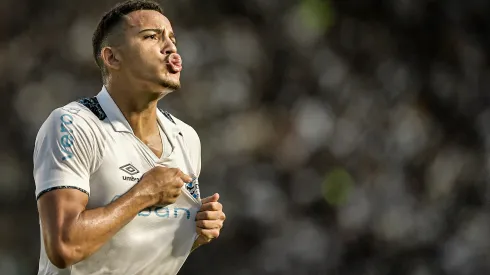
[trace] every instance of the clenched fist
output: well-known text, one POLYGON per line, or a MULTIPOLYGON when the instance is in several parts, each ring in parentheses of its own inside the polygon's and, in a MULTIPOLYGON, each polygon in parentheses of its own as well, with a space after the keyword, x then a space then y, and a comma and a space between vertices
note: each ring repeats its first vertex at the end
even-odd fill
POLYGON ((157 166, 146 172, 137 185, 139 191, 150 196, 155 201, 155 205, 165 205, 174 204, 181 192, 183 184, 193 181, 191 177, 185 174, 180 170, 176 168, 169 168, 161 166, 157 166))
POLYGON ((208 243, 212 240, 219 237, 222 226, 226 217, 224 213, 222 204, 218 202, 219 198, 219 194, 215 194, 201 200, 202 205, 199 211, 196 216, 196 231, 199 236, 195 243, 195 247, 208 243))

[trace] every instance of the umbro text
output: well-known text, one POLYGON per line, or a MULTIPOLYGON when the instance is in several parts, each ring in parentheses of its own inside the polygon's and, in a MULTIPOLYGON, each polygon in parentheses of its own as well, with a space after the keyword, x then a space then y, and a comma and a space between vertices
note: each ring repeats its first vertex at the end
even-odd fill
POLYGON ((136 178, 132 176, 123 176, 123 178, 122 176, 123 180, 128 181, 134 181, 138 182, 140 179, 141 178, 136 178))

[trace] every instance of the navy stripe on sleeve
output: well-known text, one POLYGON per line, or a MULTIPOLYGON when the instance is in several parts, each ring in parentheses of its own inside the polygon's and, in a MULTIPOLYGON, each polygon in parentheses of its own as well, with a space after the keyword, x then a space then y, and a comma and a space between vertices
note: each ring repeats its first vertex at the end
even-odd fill
POLYGON ((44 190, 40 192, 36 199, 37 200, 43 195, 48 192, 55 190, 62 189, 75 189, 80 191, 88 195, 90 194, 85 190, 81 188, 73 186, 55 186, 57 187, 52 187, 44 190))

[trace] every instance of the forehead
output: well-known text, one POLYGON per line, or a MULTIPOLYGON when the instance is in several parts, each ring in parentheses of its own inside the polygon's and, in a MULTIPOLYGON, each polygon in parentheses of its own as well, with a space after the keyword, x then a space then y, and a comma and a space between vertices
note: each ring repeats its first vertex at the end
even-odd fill
POLYGON ((157 11, 149 10, 139 10, 130 13, 125 16, 125 28, 126 30, 138 32, 144 29, 166 29, 172 32, 172 28, 170 22, 167 17, 157 11))

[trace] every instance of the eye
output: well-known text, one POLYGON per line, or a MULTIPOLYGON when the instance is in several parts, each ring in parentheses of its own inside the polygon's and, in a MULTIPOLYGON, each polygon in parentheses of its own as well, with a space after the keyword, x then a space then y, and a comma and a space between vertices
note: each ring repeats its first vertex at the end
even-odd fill
POLYGON ((150 38, 151 39, 155 39, 153 40, 158 39, 157 34, 151 34, 153 35, 148 35, 143 38, 147 39, 150 38))

